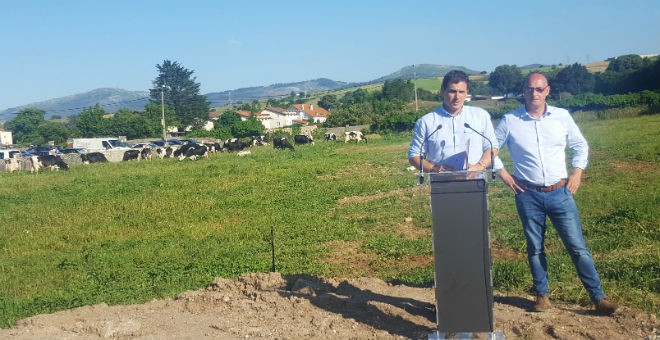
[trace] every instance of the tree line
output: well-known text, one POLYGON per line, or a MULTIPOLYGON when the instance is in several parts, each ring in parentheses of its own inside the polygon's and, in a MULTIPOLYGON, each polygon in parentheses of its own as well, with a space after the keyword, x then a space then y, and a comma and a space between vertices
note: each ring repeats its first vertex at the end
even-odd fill
MULTIPOLYGON (((163 130, 163 115, 167 126, 178 126, 187 128, 191 137, 214 137, 220 139, 263 134, 263 125, 254 117, 262 108, 258 101, 239 104, 222 112, 212 131, 200 129, 208 120, 211 104, 199 93, 200 85, 193 76, 194 72, 185 68, 177 62, 166 60, 157 66, 158 76, 152 81, 153 87, 150 91, 150 100, 143 111, 135 112, 128 109, 121 109, 113 113, 107 112, 98 105, 83 110, 78 115, 70 116, 65 122, 53 120, 47 121, 43 110, 35 108, 23 108, 15 118, 4 124, 5 130, 12 131, 17 144, 44 144, 51 141, 63 146, 68 139, 78 137, 114 136, 125 136, 129 139, 148 138, 160 138, 163 130), (235 110, 245 110, 252 113, 251 117, 243 121, 235 110)), ((592 73, 584 66, 577 63, 564 67, 555 66, 539 70, 548 78, 551 88, 550 98, 553 103, 573 110, 588 110, 629 106, 647 105, 651 111, 660 109, 660 58, 643 58, 638 55, 625 55, 610 59, 607 69, 600 73, 592 73)), ((351 125, 370 125, 374 132, 396 132, 412 130, 415 122, 424 112, 411 109, 409 104, 415 100, 440 102, 442 97, 440 93, 417 88, 411 79, 386 80, 381 90, 369 91, 362 88, 347 92, 340 96, 336 94, 325 94, 316 103, 332 113, 321 127, 333 127, 351 125)), ((516 99, 521 94, 524 80, 523 70, 514 65, 500 65, 486 79, 471 81, 470 92, 474 95, 496 94, 516 99)), ((288 97, 267 100, 266 106, 288 107, 292 104, 310 101, 309 94, 292 92, 288 97)), ((518 100, 510 99, 499 106, 489 111, 496 118, 507 111, 520 105, 518 100)))

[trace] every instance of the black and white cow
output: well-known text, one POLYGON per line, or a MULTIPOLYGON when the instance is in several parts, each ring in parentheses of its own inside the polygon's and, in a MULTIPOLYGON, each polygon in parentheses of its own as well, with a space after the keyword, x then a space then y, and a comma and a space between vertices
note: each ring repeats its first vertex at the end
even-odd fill
POLYGON ((268 145, 268 138, 265 136, 261 135, 259 136, 252 136, 252 146, 261 146, 268 145))
POLYGON ((179 156, 179 160, 184 160, 182 159, 188 158, 192 160, 196 160, 197 158, 202 157, 209 158, 208 148, 206 145, 192 144, 191 143, 191 147, 185 149, 179 156))
POLYGON ((252 144, 243 142, 235 138, 224 142, 226 143, 224 145, 224 150, 230 151, 231 152, 236 151, 240 151, 246 148, 252 146, 250 145, 252 144))
POLYGON ((240 140, 237 138, 229 138, 231 139, 227 139, 223 141, 223 144, 226 145, 227 143, 236 142, 240 140))
POLYGON ((8 172, 13 172, 19 170, 20 170, 20 165, 17 158, 9 158, 7 159, 0 160, 5 162, 5 171, 8 172))
POLYGON ((296 145, 303 144, 309 144, 314 145, 314 141, 312 136, 310 135, 295 135, 294 138, 294 142, 296 145))
POLYGON ((147 147, 148 148, 144 148, 140 151, 140 155, 141 159, 147 160, 151 160, 152 158, 152 149, 147 147))
POLYGON ((361 131, 348 131, 346 132, 345 133, 345 137, 344 142, 347 143, 350 141, 356 141, 356 143, 360 143, 358 142, 363 141, 367 144, 367 139, 363 134, 361 131))
POLYGON ((194 149, 196 146, 196 144, 185 144, 183 145, 177 149, 174 150, 173 155, 175 157, 179 158, 179 160, 181 160, 186 157, 187 156, 185 156, 189 149, 194 149))
POLYGON ((329 133, 325 133, 324 138, 325 136, 325 141, 336 141, 337 139, 337 137, 335 133, 327 132, 329 133))
POLYGON ((123 161, 137 160, 138 162, 140 159, 140 150, 126 150, 124 153, 122 160, 123 161))
POLYGON ((174 152, 174 149, 171 147, 169 146, 165 148, 157 148, 156 151, 157 156, 161 159, 167 158, 171 158, 174 152))
POLYGON ((82 154, 80 156, 83 163, 83 164, 100 163, 104 162, 108 162, 108 161, 104 154, 100 152, 90 152, 92 153, 82 154))
POLYGON ((212 154, 218 152, 222 150, 222 146, 221 143, 215 142, 217 143, 204 143, 204 145, 206 145, 208 149, 209 154, 212 154))
POLYGON ((54 155, 42 155, 40 156, 31 156, 32 163, 31 172, 38 172, 42 168, 49 168, 52 170, 62 169, 63 170, 68 170, 68 165, 64 162, 60 156, 54 155))
POLYGON ((279 138, 277 138, 273 140, 273 144, 275 149, 282 149, 282 150, 286 149, 290 149, 291 151, 295 151, 294 147, 291 145, 287 138, 283 137, 279 138))

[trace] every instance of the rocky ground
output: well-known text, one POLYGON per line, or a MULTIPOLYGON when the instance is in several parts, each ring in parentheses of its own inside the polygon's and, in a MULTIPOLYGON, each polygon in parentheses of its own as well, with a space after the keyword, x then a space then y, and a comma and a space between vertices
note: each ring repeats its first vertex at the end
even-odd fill
MULTIPOLYGON (((297 275, 284 277, 278 273, 243 274, 238 280, 218 279, 206 289, 182 293, 174 299, 155 300, 141 305, 109 306, 104 304, 77 308, 46 315, 40 315, 21 320, 12 329, 0 329, 0 339, 258 339, 426 339, 435 326, 434 301, 434 289, 392 285, 375 278, 363 278, 340 280, 297 275)), ((506 339, 660 339, 660 321, 655 316, 622 306, 613 316, 597 315, 587 307, 555 303, 552 310, 540 314, 528 311, 532 304, 532 296, 506 296, 496 292, 494 309, 495 329, 502 332, 506 339)), ((486 339, 486 334, 473 334, 473 338, 486 339)))

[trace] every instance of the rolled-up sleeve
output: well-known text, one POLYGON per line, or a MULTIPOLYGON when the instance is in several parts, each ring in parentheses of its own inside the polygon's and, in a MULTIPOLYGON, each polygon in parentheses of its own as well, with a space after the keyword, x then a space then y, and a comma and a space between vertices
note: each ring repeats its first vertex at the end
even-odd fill
POLYGON ((415 124, 413 135, 409 148, 408 153, 408 159, 411 159, 413 157, 422 155, 422 149, 421 149, 426 129, 422 119, 419 119, 415 124))
POLYGON ((565 120, 566 125, 568 134, 567 135, 567 142, 568 146, 572 151, 572 161, 571 163, 572 167, 576 168, 586 169, 588 162, 588 155, 589 149, 588 144, 572 117, 568 116, 565 120))

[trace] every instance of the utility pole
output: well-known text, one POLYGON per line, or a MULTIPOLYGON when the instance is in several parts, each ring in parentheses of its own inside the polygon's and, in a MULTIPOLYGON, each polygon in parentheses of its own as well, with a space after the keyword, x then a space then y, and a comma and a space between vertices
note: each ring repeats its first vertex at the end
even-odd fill
POLYGON ((415 106, 417 112, 418 110, 418 101, 416 87, 416 77, 415 66, 414 64, 412 65, 413 71, 413 82, 414 88, 415 106))
POLYGON ((162 85, 161 88, 161 102, 162 118, 161 120, 163 132, 162 130, 162 138, 165 145, 166 143, 166 125, 165 121, 164 102, 164 93, 165 85, 162 85))

